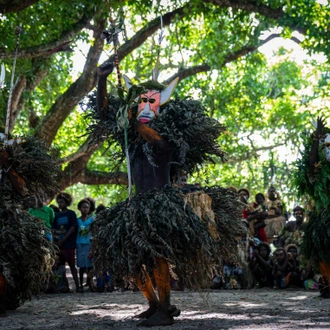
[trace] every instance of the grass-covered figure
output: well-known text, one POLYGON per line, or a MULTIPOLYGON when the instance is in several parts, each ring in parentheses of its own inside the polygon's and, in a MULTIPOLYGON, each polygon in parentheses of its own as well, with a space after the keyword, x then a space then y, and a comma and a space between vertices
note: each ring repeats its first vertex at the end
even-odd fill
POLYGON ((316 269, 319 269, 323 277, 324 286, 321 290, 321 297, 326 298, 330 298, 330 215, 330 129, 324 127, 324 121, 318 117, 316 131, 308 137, 302 158, 298 163, 298 169, 295 180, 298 187, 299 194, 307 196, 311 204, 314 204, 309 220, 303 228, 304 233, 301 251, 307 260, 309 260, 316 269))
POLYGON ((4 134, 0 131, 0 253, 0 316, 6 316, 6 310, 16 309, 27 300, 31 299, 32 295, 37 294, 44 288, 51 273, 54 253, 52 244, 46 236, 46 228, 43 220, 34 217, 24 210, 31 202, 31 197, 36 204, 39 199, 43 200, 57 191, 60 171, 57 165, 42 142, 38 141, 33 138, 15 139, 7 140, 4 134))
MULTIPOLYGON (((172 177, 180 177, 180 172, 192 173, 198 165, 215 157, 223 159, 225 154, 219 147, 217 139, 224 129, 217 121, 207 116, 204 109, 199 102, 191 100, 168 101, 176 84, 175 80, 166 87, 153 81, 135 87, 126 78, 126 86, 142 92, 137 98, 137 105, 128 109, 127 113, 128 125, 127 133, 128 141, 128 151, 133 183, 135 187, 135 196, 102 211, 97 215, 92 227, 92 245, 95 258, 95 267, 100 271, 111 268, 117 276, 134 276, 137 285, 148 301, 150 307, 138 317, 147 319, 140 324, 146 326, 169 325, 174 322, 173 317, 179 315, 180 311, 170 303, 170 269, 169 264, 173 265, 176 274, 191 285, 203 284, 203 280, 209 281, 211 275, 206 271, 221 257, 217 240, 210 233, 207 222, 203 222, 184 199, 184 195, 180 189, 171 186, 172 177), (152 276, 158 291, 158 297, 153 287, 152 276)), ((110 62, 97 68, 98 77, 97 108, 91 99, 90 105, 94 110, 94 115, 99 119, 96 125, 100 136, 108 136, 125 150, 124 132, 118 128, 118 111, 124 107, 121 101, 107 94, 106 81, 114 66, 110 62)), ((239 218, 234 206, 232 216, 239 218)), ((227 197, 225 189, 222 194, 227 197)))

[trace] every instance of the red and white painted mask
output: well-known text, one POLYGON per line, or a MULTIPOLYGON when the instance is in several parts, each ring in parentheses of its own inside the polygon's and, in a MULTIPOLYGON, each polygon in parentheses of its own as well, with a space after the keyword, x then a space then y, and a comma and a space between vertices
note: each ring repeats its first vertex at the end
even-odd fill
MULTIPOLYGON (((138 110, 136 118, 143 123, 147 123, 149 122, 158 115, 160 110, 160 106, 168 102, 178 82, 178 78, 176 78, 162 91, 153 90, 149 90, 145 93, 140 95, 138 101, 139 101, 138 110)), ((131 81, 128 77, 124 75, 125 85, 128 90, 132 85, 131 81)))

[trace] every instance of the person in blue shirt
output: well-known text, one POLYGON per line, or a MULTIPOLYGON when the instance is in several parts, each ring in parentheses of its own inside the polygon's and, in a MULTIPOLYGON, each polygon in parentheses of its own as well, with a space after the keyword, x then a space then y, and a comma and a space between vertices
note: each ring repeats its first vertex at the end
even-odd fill
POLYGON ((77 267, 79 268, 80 291, 83 291, 83 281, 84 273, 88 274, 87 275, 87 285, 90 286, 90 277, 88 277, 89 272, 93 266, 91 257, 90 252, 90 247, 91 245, 90 240, 91 236, 89 228, 94 218, 90 214, 90 207, 91 205, 89 199, 82 199, 77 206, 82 215, 78 219, 78 232, 77 236, 76 245, 77 267))
POLYGON ((73 199, 69 193, 64 192, 60 192, 56 197, 57 203, 61 211, 55 215, 53 226, 53 236, 54 242, 59 248, 61 252, 64 256, 65 262, 69 265, 75 284, 77 292, 81 292, 78 281, 77 270, 75 266, 75 255, 76 243, 78 224, 76 213, 68 208, 72 203, 73 199))

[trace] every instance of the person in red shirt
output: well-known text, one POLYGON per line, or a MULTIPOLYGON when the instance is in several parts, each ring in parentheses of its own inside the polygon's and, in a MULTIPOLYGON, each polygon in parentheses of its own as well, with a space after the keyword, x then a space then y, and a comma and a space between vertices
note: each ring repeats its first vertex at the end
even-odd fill
POLYGON ((249 190, 245 188, 238 189, 238 193, 241 202, 245 204, 246 206, 242 213, 242 218, 247 220, 249 224, 250 231, 253 236, 258 238, 261 242, 267 242, 267 239, 264 227, 266 226, 264 220, 268 216, 264 206, 265 198, 263 194, 259 193, 255 196, 257 202, 249 203, 248 204, 248 200, 250 196, 249 190))
POLYGON ((262 242, 267 242, 267 238, 265 230, 266 225, 265 223, 265 219, 266 219, 268 215, 267 210, 265 204, 265 196, 261 193, 257 193, 255 196, 255 202, 252 203, 254 210, 250 215, 249 214, 248 221, 256 220, 254 222, 255 237, 256 237, 262 242))

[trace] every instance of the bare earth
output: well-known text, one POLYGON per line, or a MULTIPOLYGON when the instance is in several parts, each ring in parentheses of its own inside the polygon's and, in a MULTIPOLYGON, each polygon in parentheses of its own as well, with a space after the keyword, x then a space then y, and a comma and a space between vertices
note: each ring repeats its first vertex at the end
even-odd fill
MULTIPOLYGON (((208 292, 172 292, 172 303, 183 311, 177 319, 175 324, 166 328, 170 330, 185 329, 189 330, 198 329, 305 329, 330 329, 330 300, 319 299, 317 292, 290 289, 284 290, 257 289, 253 290, 220 290, 208 292)), ((89 293, 91 292, 82 293, 43 295, 39 298, 26 303, 15 311, 9 311, 7 318, 0 318, 0 329, 37 329, 54 329, 58 330, 69 329, 88 329, 92 330, 109 329, 146 329, 138 326, 139 320, 133 317, 148 307, 140 292, 89 293)), ((156 327, 152 329, 159 329, 163 327, 156 327)))

